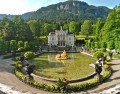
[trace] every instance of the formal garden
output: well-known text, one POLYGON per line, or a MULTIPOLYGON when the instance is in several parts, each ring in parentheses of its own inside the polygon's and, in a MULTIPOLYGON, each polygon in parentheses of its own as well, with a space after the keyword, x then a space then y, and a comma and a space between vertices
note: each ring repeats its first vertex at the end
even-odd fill
MULTIPOLYGON (((33 87, 35 87, 41 90, 43 90, 51 92, 79 92, 96 86, 99 85, 104 82, 111 76, 112 70, 110 66, 111 66, 109 55, 109 51, 101 49, 93 49, 90 47, 88 47, 88 46, 93 43, 88 40, 82 50, 82 48, 81 48, 79 53, 72 53, 68 51, 66 56, 70 57, 66 60, 56 60, 56 55, 59 53, 63 53, 58 51, 57 53, 54 48, 53 50, 54 52, 51 53, 51 52, 47 50, 43 48, 45 47, 49 47, 45 45, 47 44, 38 45, 39 48, 36 46, 36 50, 35 48, 28 48, 30 47, 27 41, 23 43, 22 41, 11 40, 10 43, 10 49, 12 49, 11 52, 8 52, 4 55, 2 55, 4 59, 11 58, 15 61, 15 64, 13 64, 15 67, 15 75, 23 82, 33 87), (94 65, 99 58, 101 58, 101 62, 104 62, 102 68, 101 72, 98 72, 97 74, 97 70, 94 65), (43 78, 39 78, 46 81, 40 81, 36 80, 35 80, 33 75, 32 74, 42 77, 43 78), (102 59, 106 56, 107 56, 106 59, 102 59), (48 81, 51 83, 45 83, 48 81), (92 67, 91 65, 92 63, 92 67), (24 72, 23 70, 24 68, 24 72)), ((113 57, 115 55, 114 53, 113 57)), ((117 57, 119 55, 118 53, 117 57)))
POLYGON ((55 58, 58 53, 63 53, 61 52, 56 52, 53 48, 54 53, 53 51, 52 53, 45 49, 42 49, 47 46, 45 44, 38 47, 40 47, 32 50, 25 50, 25 48, 27 49, 31 49, 27 41, 23 43, 22 41, 11 40, 10 43, 11 52, 8 52, 4 55, 2 55, 4 59, 11 58, 15 61, 15 64, 13 64, 15 67, 15 75, 23 82, 33 87, 35 87, 41 90, 41 89, 46 91, 55 92, 79 92, 93 87, 99 85, 103 82, 109 78, 112 72, 110 65, 111 65, 109 55, 109 51, 108 51, 101 49, 97 49, 88 48, 87 45, 91 43, 92 42, 86 41, 86 46, 82 48, 79 50, 82 52, 76 53, 66 52, 68 57, 70 57, 66 60, 56 60, 56 58, 55 58), (94 66, 92 65, 95 65, 95 63, 99 58, 103 59, 100 61, 105 63, 103 64, 102 68, 102 70, 98 75, 94 66), (34 79, 34 76, 35 75, 39 76, 43 78, 39 78, 46 81, 40 81, 34 79), (107 56, 106 59, 103 60, 104 56, 107 56), (51 83, 45 83, 48 81, 51 83), (16 44, 18 45, 20 46, 16 46, 16 44), (33 76, 32 74, 34 73, 34 75, 33 76), (17 49, 19 50, 14 50, 17 49), (24 72, 23 70, 24 68, 24 72))
MULTIPOLYGON (((79 64, 77 64, 77 62, 71 60, 71 62, 66 62, 64 65, 63 62, 53 62, 54 60, 54 58, 52 62, 48 62, 45 57, 47 56, 45 55, 49 56, 49 54, 46 54, 46 53, 36 57, 34 53, 33 55, 33 52, 27 52, 23 55, 28 59, 29 59, 31 63, 30 65, 35 65, 35 67, 33 70, 31 69, 33 68, 29 69, 32 70, 30 75, 32 72, 41 77, 44 77, 40 79, 46 80, 52 82, 51 84, 49 83, 50 84, 43 82, 35 81, 34 78, 34 76, 29 75, 29 72, 27 77, 26 73, 25 75, 22 70, 23 66, 18 60, 16 64, 15 65, 15 73, 18 78, 23 82, 29 85, 37 88, 40 89, 52 92, 79 92, 83 90, 85 90, 91 88, 100 84, 110 77, 112 71, 109 64, 112 64, 108 62, 107 59, 105 61, 102 70, 102 74, 100 74, 100 79, 99 76, 95 73, 94 75, 88 76, 94 72, 96 72, 94 68, 89 66, 89 64, 93 64, 97 58, 93 57, 87 56, 83 54, 84 57, 82 61, 87 61, 85 64, 85 62, 83 62, 79 64), (61 71, 62 66, 64 68, 65 66, 66 70, 65 69, 61 71), (87 63, 88 61, 91 61, 88 64, 87 63), (69 74, 69 70, 70 72, 72 74, 69 74), (88 59, 89 57, 91 59, 88 59), (73 62, 72 64, 70 63, 73 62), (66 64, 69 63, 71 64, 66 64), (77 65, 74 64, 76 63, 77 65), (78 83, 81 82, 80 84, 78 83), (74 83, 76 84, 71 84, 74 83), (86 57, 87 59, 85 59, 86 57), (78 66, 78 70, 77 68, 78 66), (34 69, 34 73, 33 71, 34 69), (77 73, 76 71, 77 69, 77 73), (67 72, 68 70, 68 74, 67 72), (66 75, 65 73, 66 71, 66 75), (86 72, 88 73, 85 73, 86 72), (55 74, 56 73, 58 74, 55 74), (81 79, 78 79, 79 78, 81 79)), ((95 56, 99 57, 103 56, 103 52, 102 54, 99 50, 98 52, 96 52, 95 56)), ((77 55, 79 54, 81 53, 77 53, 77 55)), ((50 57, 51 59, 53 58, 51 57, 50 57)), ((53 53, 51 54, 54 55, 53 53)), ((56 56, 52 56, 54 57, 56 56)), ((76 56, 76 53, 75 54, 76 56)), ((48 57, 47 58, 48 60, 48 57)))
POLYGON ((10 20, 6 17, 5 17, 1 20, 0 21, 0 54, 3 58, 4 59, 12 58, 12 59, 15 63, 12 65, 15 66, 14 71, 15 74, 18 78, 19 79, 26 84, 41 90, 43 90, 51 92, 78 92, 92 88, 102 84, 103 83, 110 77, 112 73, 112 69, 111 67, 112 65, 111 60, 114 58, 120 58, 120 40, 119 36, 120 28, 119 14, 120 8, 116 7, 114 10, 109 13, 107 19, 106 17, 106 21, 104 21, 100 18, 99 18, 95 21, 90 20, 86 20, 81 24, 76 21, 64 22, 59 23, 55 22, 56 23, 43 22, 39 20, 31 20, 27 21, 23 20, 20 16, 16 16, 11 20, 10 20), (55 45, 51 49, 47 44, 47 37, 50 32, 60 28, 58 27, 63 24, 63 29, 67 30, 69 28, 70 31, 75 34, 76 41, 75 42, 75 46, 72 50, 74 53, 69 52, 71 51, 71 47, 64 47, 66 48, 61 50, 61 49, 55 45), (66 60, 56 60, 56 55, 59 53, 63 52, 65 49, 68 57, 66 60), (35 75, 41 78, 39 79, 45 80, 43 81, 35 80, 35 75))

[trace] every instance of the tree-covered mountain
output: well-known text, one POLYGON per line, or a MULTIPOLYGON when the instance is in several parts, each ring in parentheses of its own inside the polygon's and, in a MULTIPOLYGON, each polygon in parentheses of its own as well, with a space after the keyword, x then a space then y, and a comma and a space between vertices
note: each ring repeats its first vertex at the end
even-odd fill
MULTIPOLYGON (((80 21, 82 22, 87 19, 90 20, 95 20, 99 17, 103 19, 104 21, 106 18, 106 17, 111 10, 111 9, 108 8, 104 6, 101 6, 97 7, 92 5, 88 5, 87 3, 81 1, 73 0, 68 0, 68 1, 50 5, 46 7, 43 7, 39 9, 36 11, 32 12, 28 12, 22 15, 21 15, 23 19, 27 20, 31 19, 29 20, 37 19, 41 20, 45 22, 53 22, 62 21, 60 22, 64 21, 64 22, 68 21, 72 21, 72 20, 76 21, 80 21)), ((10 19, 11 19, 16 15, 12 15, 0 14, 0 19, 1 19, 5 16, 9 18, 10 19)))
POLYGON ((111 10, 108 8, 103 6, 97 7, 92 5, 88 5, 87 3, 75 0, 69 0, 65 2, 61 2, 56 4, 50 5, 46 7, 43 7, 39 9, 36 11, 23 14, 22 17, 25 19, 39 19, 45 21, 51 21, 49 22, 53 21, 51 22, 58 21, 64 21, 68 20, 83 21, 86 19, 95 20, 99 17, 103 19, 106 19, 106 17, 111 10))
POLYGON ((2 17, 7 17, 7 18, 11 19, 16 15, 12 15, 8 14, 10 15, 4 14, 0 14, 0 19, 4 18, 2 17))

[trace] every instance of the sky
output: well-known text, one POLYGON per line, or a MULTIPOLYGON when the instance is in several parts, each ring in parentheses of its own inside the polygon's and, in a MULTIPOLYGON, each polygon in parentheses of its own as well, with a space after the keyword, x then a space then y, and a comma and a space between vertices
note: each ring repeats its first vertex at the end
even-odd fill
MULTIPOLYGON (((0 14, 15 14, 13 15, 18 14, 22 14, 28 12, 35 11, 42 7, 45 7, 49 5, 54 4, 61 2, 68 1, 66 0, 0 0, 0 14)), ((120 0, 80 0, 78 1, 83 1, 89 4, 89 5, 102 6, 106 6, 112 9, 113 8, 117 5, 118 5, 120 4, 120 0)))

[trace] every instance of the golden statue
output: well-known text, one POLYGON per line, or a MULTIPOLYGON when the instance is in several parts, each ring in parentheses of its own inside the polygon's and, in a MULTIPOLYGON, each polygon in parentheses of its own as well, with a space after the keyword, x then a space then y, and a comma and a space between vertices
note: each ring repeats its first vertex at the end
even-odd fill
POLYGON ((59 54, 56 55, 56 58, 59 59, 68 59, 68 57, 66 51, 64 49, 63 53, 59 54))

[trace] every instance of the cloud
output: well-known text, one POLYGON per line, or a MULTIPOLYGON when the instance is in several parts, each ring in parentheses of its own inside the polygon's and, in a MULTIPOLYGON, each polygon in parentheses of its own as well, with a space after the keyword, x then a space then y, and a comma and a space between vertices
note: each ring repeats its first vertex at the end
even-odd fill
POLYGON ((28 1, 29 0, 0 0, 0 14, 21 14, 27 11, 30 11, 30 7, 27 5, 28 1))

